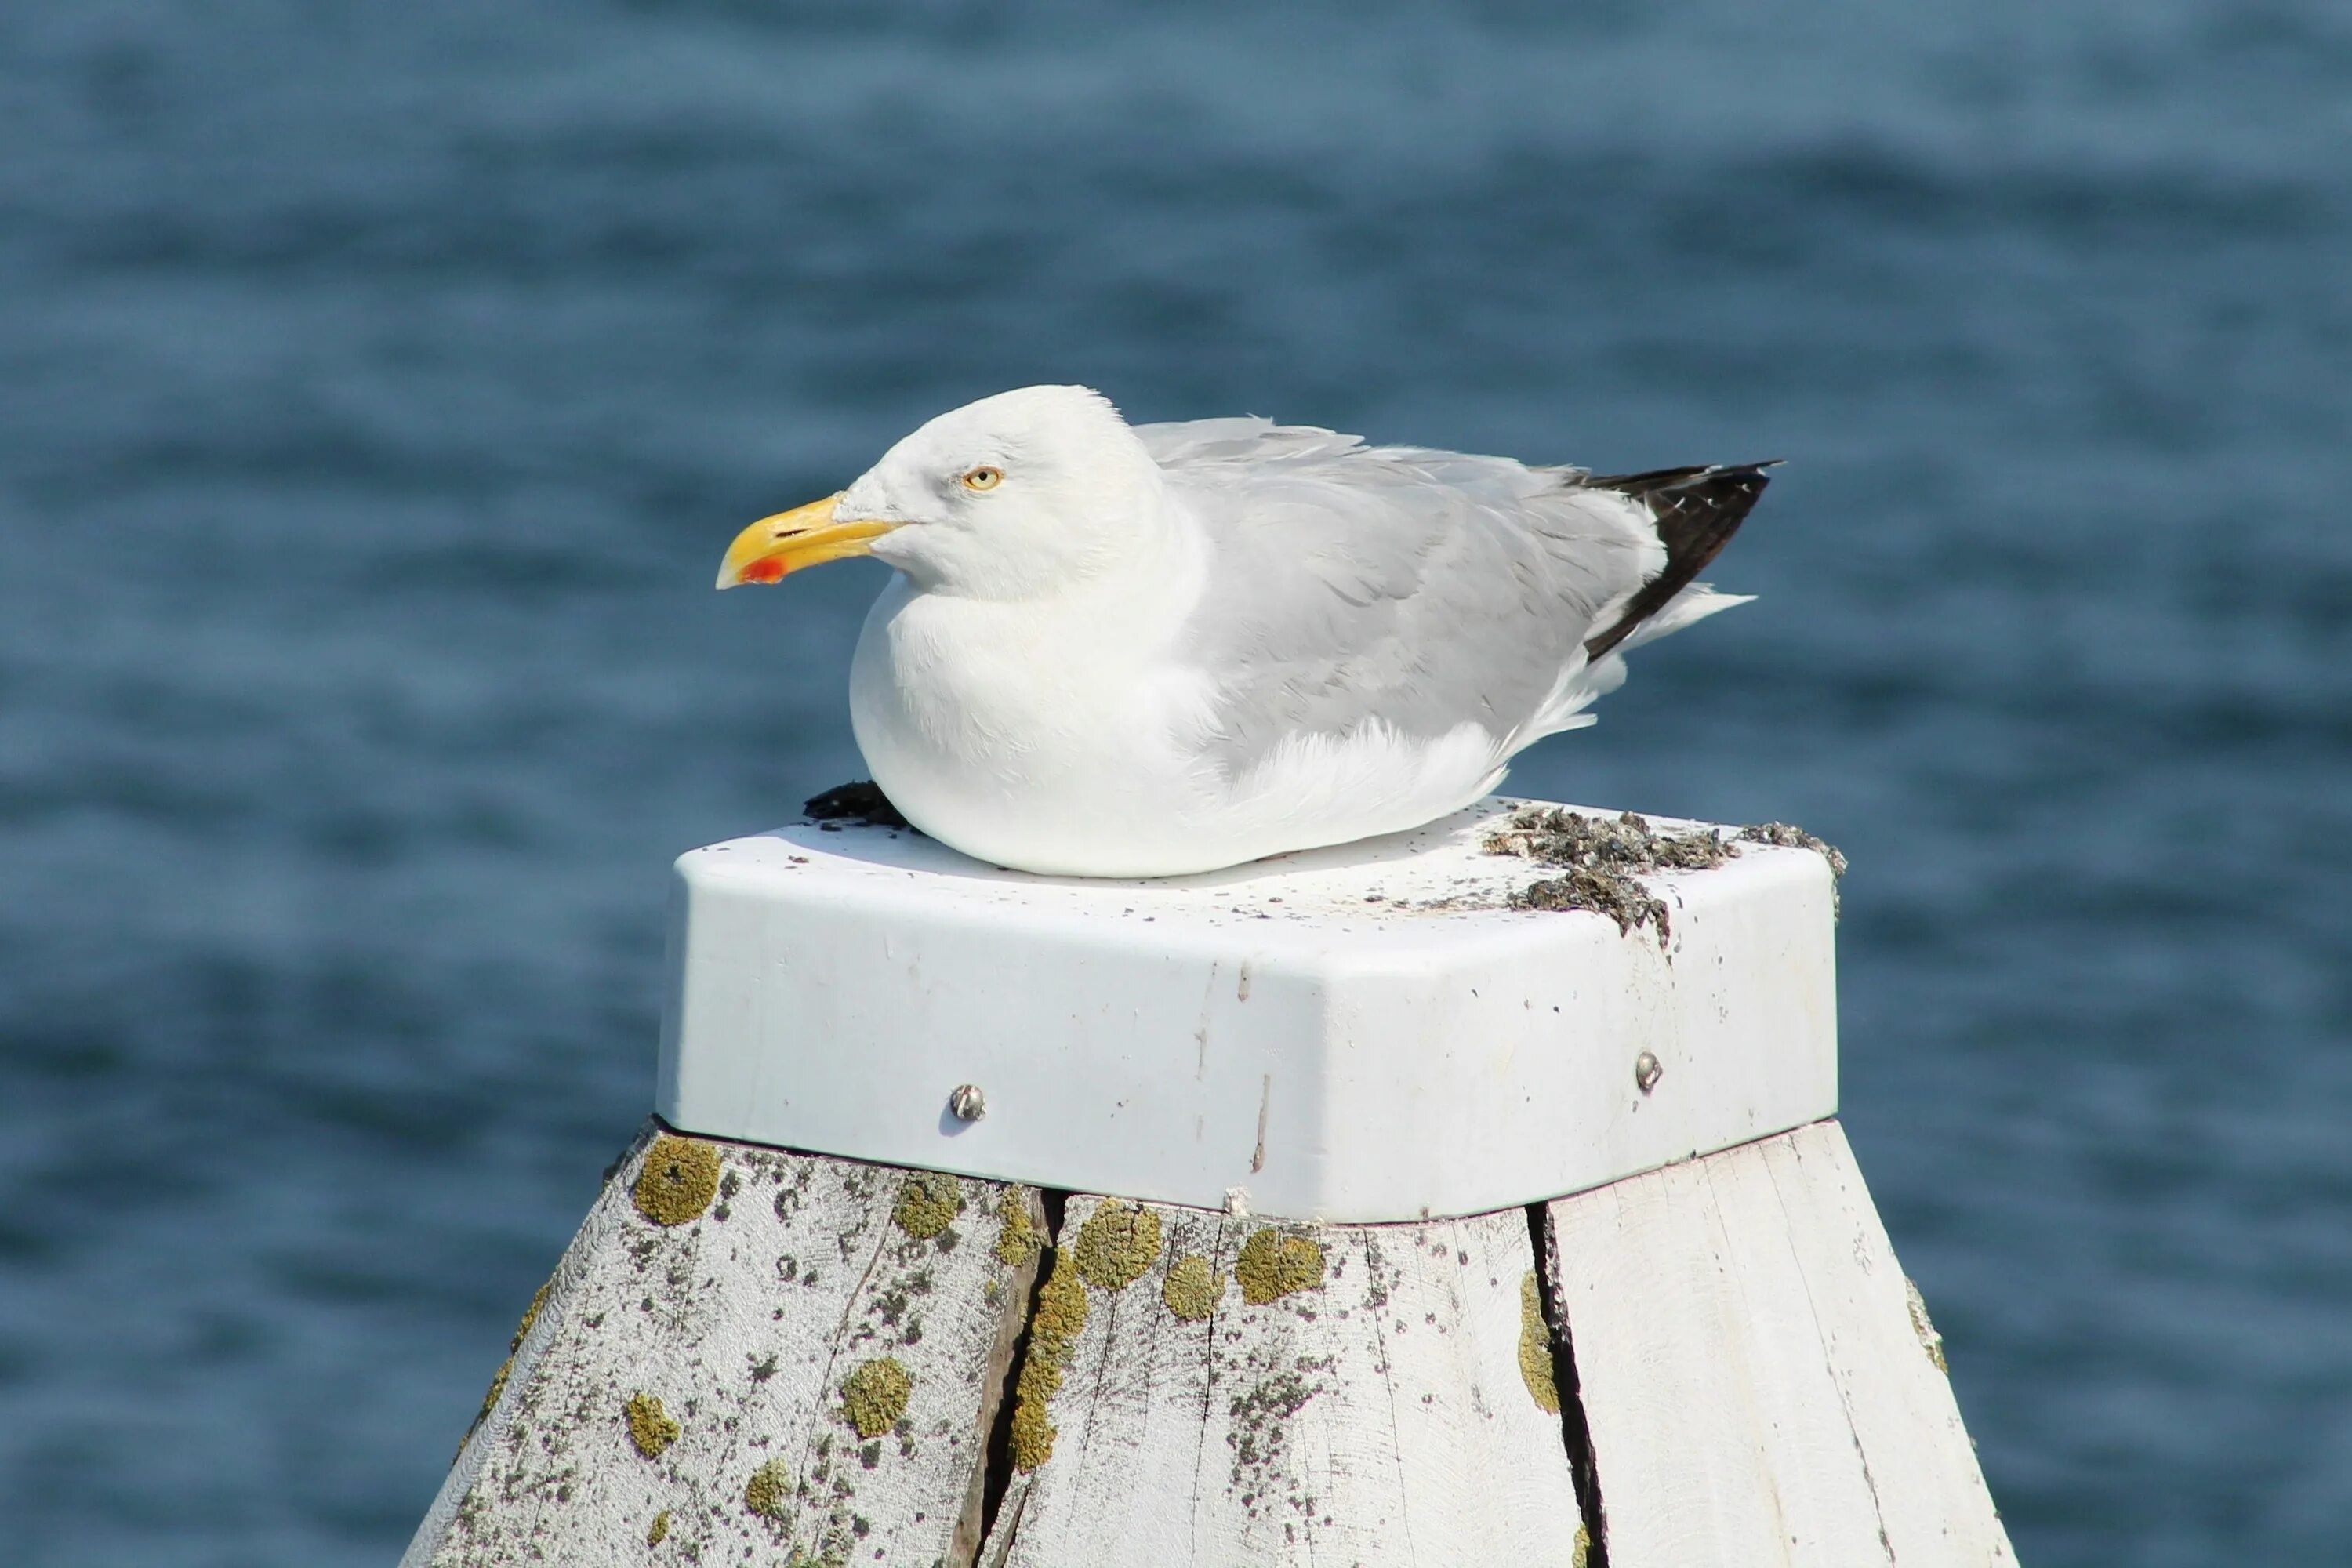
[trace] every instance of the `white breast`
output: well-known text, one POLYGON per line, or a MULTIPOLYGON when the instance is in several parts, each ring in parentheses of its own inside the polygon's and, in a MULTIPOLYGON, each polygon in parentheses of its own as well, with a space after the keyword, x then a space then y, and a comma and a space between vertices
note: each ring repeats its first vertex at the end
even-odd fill
POLYGON ((851 713, 857 742, 879 786, 916 826, 975 857, 1030 869, 1103 876, 1102 866, 1202 815, 1208 801, 1202 771, 1188 762, 1184 737, 1203 710, 1202 684, 1163 658, 1170 616, 1163 596, 1155 614, 1112 595, 1039 605, 918 593, 898 579, 877 601, 863 627, 851 672, 851 713))

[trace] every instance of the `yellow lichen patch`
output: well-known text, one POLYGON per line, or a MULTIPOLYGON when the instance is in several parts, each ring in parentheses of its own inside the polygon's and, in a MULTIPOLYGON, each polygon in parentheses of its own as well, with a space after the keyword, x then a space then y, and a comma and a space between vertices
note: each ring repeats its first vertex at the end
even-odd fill
POLYGON ((510 1352, 519 1351, 521 1343, 534 1325, 554 1282, 551 1277, 535 1291, 510 1340, 509 1348, 510 1352))
MULTIPOLYGON (((509 1380, 514 1359, 511 1354, 502 1361, 488 1386, 472 1426, 478 1427, 495 1407, 509 1380)), ((467 1438, 471 1436, 473 1428, 469 1428, 467 1438)))
POLYGON ((751 1512, 770 1520, 784 1519, 791 1492, 791 1478, 782 1459, 777 1458, 767 1460, 753 1472, 747 1484, 744 1493, 745 1505, 751 1512))
POLYGON ((645 1542, 648 1548, 658 1546, 670 1531, 671 1511, 664 1509, 656 1514, 648 1529, 645 1542))
POLYGON ((961 1211, 965 1204, 961 1184, 954 1175, 942 1173, 911 1173, 903 1182, 892 1212, 893 1220, 904 1233, 918 1239, 931 1239, 943 1233, 961 1211))
POLYGON ((636 1207, 649 1220, 665 1226, 677 1226, 701 1216, 718 1191, 721 1160, 716 1145, 666 1134, 656 1139, 647 1153, 632 1193, 636 1207))
POLYGON ((1929 1318, 1923 1297, 1915 1282, 1906 1278, 1905 1281, 1909 1316, 1916 1333, 1929 1359, 1938 1371, 1948 1374, 1948 1366, 1940 1332, 1935 1329, 1929 1318))
POLYGON ((1580 1521, 1573 1537, 1571 1568, 1587 1568, 1591 1546, 1591 1536, 1586 1526, 1580 1521))
POLYGON ((1085 1289, 1074 1270, 1056 1262, 1045 1284, 1040 1289, 1030 1323, 1027 1354, 1015 1384, 1015 1405, 1010 1429, 1010 1452, 1016 1469, 1033 1471, 1051 1458, 1057 1432, 1048 1416, 1047 1405, 1062 1385, 1063 1373, 1090 1312, 1085 1289))
POLYGON ((679 1423, 668 1415, 659 1396, 641 1392, 630 1399, 623 1409, 631 1443, 647 1458, 656 1458, 678 1438, 682 1430, 679 1423))
POLYGON ((459 1444, 459 1452, 493 1410, 509 1380, 516 1352, 534 1324, 554 1283, 551 1277, 538 1289, 519 1322, 509 1342, 509 1353, 496 1372, 487 1390, 478 1412, 459 1444))
POLYGON ((1286 1236, 1269 1226, 1254 1233, 1244 1243, 1237 1259, 1234 1273, 1247 1304, 1263 1305, 1295 1292, 1322 1287, 1325 1265, 1322 1248, 1313 1239, 1301 1236, 1286 1236))
POLYGON ((843 1415, 862 1439, 874 1439, 891 1430, 905 1414, 911 1390, 911 1378, 902 1364, 894 1358, 885 1356, 864 1363, 848 1374, 842 1386, 843 1415))
POLYGON ((1174 1316, 1185 1321, 1196 1321, 1211 1317, 1226 1284, 1224 1277, 1212 1268, 1206 1257, 1190 1254, 1172 1262, 1164 1279, 1161 1293, 1163 1302, 1174 1316))
POLYGON ((1561 1409, 1548 1326, 1543 1317, 1540 1287, 1536 1270, 1527 1272, 1521 1286, 1521 1332, 1517 1349, 1518 1369, 1536 1405, 1546 1413, 1558 1414, 1561 1409))
POLYGON ((1073 1263, 1083 1280, 1107 1291, 1119 1290, 1140 1278, 1157 1258, 1161 1246, 1161 1226, 1158 1215, 1149 1209, 1106 1198, 1083 1225, 1072 1248, 1073 1263))
POLYGON ((1044 1238, 1029 1215, 1027 1189, 1016 1185, 1004 1188, 996 1209, 1002 1226, 994 1249, 998 1258, 1009 1267, 1018 1268, 1029 1263, 1039 1252, 1044 1238))

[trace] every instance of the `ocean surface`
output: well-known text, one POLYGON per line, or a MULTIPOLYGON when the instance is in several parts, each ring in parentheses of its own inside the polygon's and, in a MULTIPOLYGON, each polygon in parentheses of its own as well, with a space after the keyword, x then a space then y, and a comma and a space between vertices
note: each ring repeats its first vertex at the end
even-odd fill
POLYGON ((809 792, 858 775, 843 679, 874 564, 717 597, 711 572, 741 522, 843 485, 921 418, 985 392, 1043 379, 1097 384, 1139 420, 1240 412, 1607 468, 1782 456, 1789 464, 1713 577, 1759 600, 1642 655, 1597 726, 1528 754, 1513 788, 1598 805, 1811 826, 1851 854, 1841 952, 1845 1121, 1900 1253, 1934 1311, 1990 1484, 2028 1567, 2352 1563, 2352 11, 2252 0, 1528 5, 1081 5, 15 0, 0 10, 0 1558, 23 1566, 383 1564, 421 1517, 526 1301, 649 1106, 667 862, 683 848, 784 821, 809 792))

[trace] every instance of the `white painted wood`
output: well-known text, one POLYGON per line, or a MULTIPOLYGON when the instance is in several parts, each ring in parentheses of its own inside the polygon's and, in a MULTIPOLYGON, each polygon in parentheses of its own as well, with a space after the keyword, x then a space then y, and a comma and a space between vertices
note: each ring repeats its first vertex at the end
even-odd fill
POLYGON ((1634 1177, 1548 1205, 1560 1311, 1571 1339, 1597 1470, 1611 1568, 1688 1568, 1694 1564, 1979 1565, 2014 1562, 1944 1373, 1840 1127, 1828 1121, 1634 1177))
POLYGON ((990 1356, 1024 1312, 1029 1275, 998 1256, 1000 1187, 963 1181, 961 1212, 950 1220, 900 1204, 904 1173, 824 1158, 664 1137, 641 1142, 604 1191, 558 1269, 490 1415, 472 1435, 403 1563, 413 1565, 703 1562, 860 1561, 929 1564, 945 1557, 968 1507, 977 1533, 976 1477, 1002 1373, 990 1356), (656 1224, 636 1199, 642 1169, 693 1146, 719 1162, 707 1206, 675 1224, 656 1224), (865 1390, 868 1418, 890 1413, 890 1379, 867 1373, 887 1358, 908 1374, 902 1415, 886 1430, 861 1437, 845 1406, 845 1391, 865 1390), (657 1397, 661 1411, 640 1407, 650 1455, 632 1435, 629 1401, 657 1397), (758 1491, 751 1483, 772 1461, 781 1483, 758 1491))
MULTIPOLYGON (((1142 1277, 1118 1289, 1084 1283, 1087 1315, 1047 1415, 1055 1430, 1051 1456, 1013 1482, 980 1561, 995 1568, 1217 1568, 1318 1564, 1510 1565, 1520 1568, 1578 1564, 1580 1523, 1558 1407, 1542 1408, 1521 1367, 1524 1343, 1549 1389, 1549 1341, 1528 1321, 1534 1249, 1525 1211, 1390 1227, 1290 1227, 1149 1204, 1160 1243, 1142 1277), (1321 1283, 1265 1301, 1246 1300, 1242 1279, 1265 1282, 1264 1257, 1244 1260, 1250 1237, 1269 1231, 1320 1256, 1321 1283), (1204 1270, 1223 1278, 1211 1311, 1197 1290, 1204 1270), (1191 1270, 1192 1298, 1170 1287, 1170 1269, 1191 1270)), ((1064 1220, 1055 1268, 1084 1264, 1083 1231, 1101 1201, 1074 1197, 1064 1220)))
POLYGON ((688 853, 677 865, 673 960, 656 1110, 674 1125, 716 1135, 1046 1185, 1215 1207, 1239 1188, 1255 1212, 1335 1220, 1390 1220, 1496 1212, 1829 1116, 1836 1100, 1831 877, 1819 855, 1750 844, 1720 869, 1663 874, 1653 884, 1674 908, 1671 947, 1596 914, 1512 912, 1503 900, 1544 873, 1523 860, 1482 853, 1482 837, 1512 804, 1492 800, 1412 834, 1191 878, 1136 883, 1041 878, 992 868, 913 834, 803 825, 688 853), (984 1091, 985 1118, 960 1121, 946 1102, 962 1083, 984 1091), (1646 1050, 1664 1070, 1651 1093, 1635 1088, 1634 1063, 1646 1050))

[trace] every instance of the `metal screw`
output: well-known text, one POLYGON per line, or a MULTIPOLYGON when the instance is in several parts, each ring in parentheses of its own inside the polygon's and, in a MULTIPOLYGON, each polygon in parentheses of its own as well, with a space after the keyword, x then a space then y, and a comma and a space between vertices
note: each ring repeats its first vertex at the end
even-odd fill
POLYGON ((950 1110, 960 1120, 968 1122, 977 1121, 986 1115, 986 1105, 984 1094, 977 1085, 968 1083, 957 1086, 948 1098, 950 1110))
POLYGON ((1663 1075, 1662 1065, 1654 1054, 1645 1050, 1638 1055, 1634 1067, 1634 1080, 1639 1089, 1645 1095, 1654 1089, 1663 1075))

